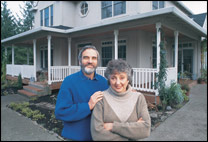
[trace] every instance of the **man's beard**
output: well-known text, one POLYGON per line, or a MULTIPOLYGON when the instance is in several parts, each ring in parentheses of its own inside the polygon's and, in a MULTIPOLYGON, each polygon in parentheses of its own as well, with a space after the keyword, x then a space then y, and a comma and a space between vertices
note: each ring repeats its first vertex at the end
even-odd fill
POLYGON ((84 66, 82 63, 81 67, 82 71, 87 74, 90 75, 91 74, 96 70, 97 66, 95 68, 92 64, 93 68, 89 68, 85 67, 91 64, 88 64, 84 66))

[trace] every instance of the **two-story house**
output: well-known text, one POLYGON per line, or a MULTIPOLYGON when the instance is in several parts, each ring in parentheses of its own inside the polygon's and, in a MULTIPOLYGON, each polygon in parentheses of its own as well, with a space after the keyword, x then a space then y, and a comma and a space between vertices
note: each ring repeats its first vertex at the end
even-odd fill
POLYGON ((134 71, 133 78, 133 88, 142 91, 152 92, 158 94, 154 86, 156 73, 159 71, 160 59, 160 52, 161 32, 160 28, 163 29, 165 37, 165 45, 167 52, 167 59, 168 63, 166 84, 169 85, 172 80, 177 82, 178 72, 182 73, 186 71, 192 74, 193 79, 200 77, 200 47, 201 37, 207 37, 207 31, 189 17, 194 14, 179 1, 37 1, 32 10, 34 13, 34 29, 8 38, 1 41, 1 43, 8 47, 12 47, 12 64, 7 64, 7 75, 16 76, 21 73, 23 78, 29 78, 34 77, 37 82, 36 71, 46 70, 48 77, 48 84, 51 85, 54 83, 63 81, 64 78, 70 74, 80 70, 77 56, 81 48, 86 45, 94 45, 98 50, 101 56, 101 60, 97 72, 102 75, 109 60, 121 58, 125 60, 132 66, 134 71), (22 47, 33 48, 33 55, 34 65, 14 65, 14 48, 22 47))

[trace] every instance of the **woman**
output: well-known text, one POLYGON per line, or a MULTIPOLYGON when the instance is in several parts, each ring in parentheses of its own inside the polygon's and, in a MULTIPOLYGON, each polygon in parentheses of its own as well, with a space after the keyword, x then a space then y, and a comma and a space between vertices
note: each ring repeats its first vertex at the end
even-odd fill
POLYGON ((108 80, 110 86, 107 90, 103 92, 104 95, 102 100, 101 100, 96 104, 92 114, 91 121, 91 132, 93 140, 105 140, 103 141, 112 140, 118 140, 122 141, 129 140, 136 140, 148 137, 150 135, 151 127, 151 123, 149 113, 147 107, 146 101, 143 95, 138 92, 132 91, 131 84, 133 71, 126 61, 122 60, 113 60, 108 63, 107 68, 105 72, 105 76, 108 80))

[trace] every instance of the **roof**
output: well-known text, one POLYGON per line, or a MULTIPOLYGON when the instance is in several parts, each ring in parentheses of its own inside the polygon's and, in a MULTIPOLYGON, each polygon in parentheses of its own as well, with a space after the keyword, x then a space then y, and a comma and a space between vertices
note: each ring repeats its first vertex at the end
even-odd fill
POLYGON ((193 15, 193 12, 180 1, 171 1, 177 5, 175 6, 177 6, 181 9, 186 13, 189 15, 193 15))
POLYGON ((203 27, 206 17, 207 13, 200 13, 202 14, 192 15, 189 17, 191 18, 198 24, 202 27, 203 27))

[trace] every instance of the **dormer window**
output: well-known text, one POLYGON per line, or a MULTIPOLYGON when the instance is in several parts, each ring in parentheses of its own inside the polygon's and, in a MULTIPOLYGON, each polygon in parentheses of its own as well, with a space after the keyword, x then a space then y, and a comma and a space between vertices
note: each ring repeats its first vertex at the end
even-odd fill
POLYGON ((53 26, 53 5, 50 6, 42 10, 40 10, 40 25, 43 26, 50 27, 48 26, 53 26))
POLYGON ((101 4, 102 19, 104 19, 110 17, 119 15, 127 13, 126 12, 126 1, 102 1, 101 4))
POLYGON ((164 8, 164 1, 152 1, 152 10, 154 10, 164 8))
POLYGON ((81 2, 80 9, 81 14, 82 16, 86 16, 88 12, 88 4, 85 0, 84 2, 81 2))

